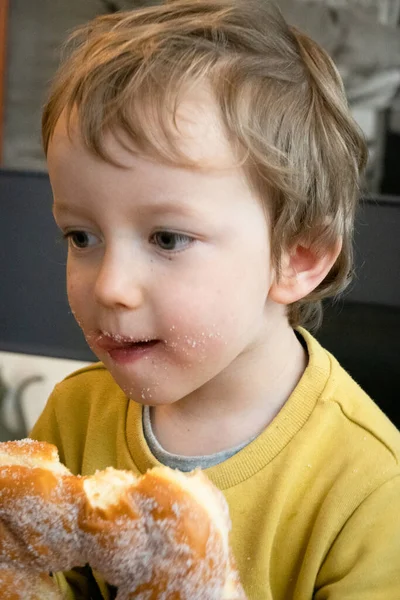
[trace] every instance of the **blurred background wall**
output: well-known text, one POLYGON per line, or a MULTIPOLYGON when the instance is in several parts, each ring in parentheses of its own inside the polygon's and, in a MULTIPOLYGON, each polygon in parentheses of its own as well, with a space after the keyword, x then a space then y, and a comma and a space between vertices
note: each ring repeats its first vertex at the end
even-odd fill
MULTIPOLYGON (((348 98, 355 117, 364 131, 370 147, 370 162, 368 172, 368 189, 373 192, 400 193, 400 186, 393 174, 391 154, 396 154, 400 145, 400 0, 278 0, 278 4, 288 21, 306 31, 322 45, 333 57, 343 77, 348 98)), ((51 79, 59 62, 61 44, 74 27, 98 15, 158 3, 155 0, 8 0, 4 115, 3 159, 2 163, 5 168, 46 170, 40 139, 41 111, 51 79)))

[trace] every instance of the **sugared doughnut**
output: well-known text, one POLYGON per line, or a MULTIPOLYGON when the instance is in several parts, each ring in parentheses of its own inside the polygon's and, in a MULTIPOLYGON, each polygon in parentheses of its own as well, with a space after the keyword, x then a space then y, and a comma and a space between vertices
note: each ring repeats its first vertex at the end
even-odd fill
MULTIPOLYGON (((245 596, 234 565, 229 544, 230 519, 227 505, 222 493, 214 487, 200 470, 187 474, 164 467, 153 468, 139 478, 130 472, 109 468, 89 476, 74 476, 59 461, 56 447, 46 443, 23 440, 19 442, 0 443, 0 560, 1 566, 12 567, 5 575, 10 578, 19 569, 23 575, 67 570, 87 563, 110 583, 118 588, 117 600, 244 600, 245 596)), ((53 596, 41 595, 42 599, 52 600, 53 596)))

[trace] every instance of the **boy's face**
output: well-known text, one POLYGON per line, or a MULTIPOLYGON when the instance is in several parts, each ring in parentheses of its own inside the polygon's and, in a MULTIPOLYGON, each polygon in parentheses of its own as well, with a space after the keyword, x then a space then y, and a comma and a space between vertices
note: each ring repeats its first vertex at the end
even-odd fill
POLYGON ((189 396, 201 387, 235 378, 239 372, 246 373, 246 365, 268 341, 279 320, 284 321, 284 309, 267 300, 272 278, 270 266, 269 229, 261 203, 250 190, 241 170, 234 166, 235 159, 220 127, 212 100, 201 96, 195 100, 187 99, 181 106, 177 120, 182 132, 181 145, 189 155, 207 161, 209 169, 198 171, 168 166, 130 153, 110 135, 105 143, 114 158, 128 167, 122 170, 91 155, 80 141, 76 123, 72 122, 71 139, 67 136, 63 117, 59 120, 48 153, 49 172, 54 194, 54 213, 58 225, 69 238, 67 273, 68 295, 71 308, 92 349, 127 395, 141 402, 153 405, 171 403, 189 396))

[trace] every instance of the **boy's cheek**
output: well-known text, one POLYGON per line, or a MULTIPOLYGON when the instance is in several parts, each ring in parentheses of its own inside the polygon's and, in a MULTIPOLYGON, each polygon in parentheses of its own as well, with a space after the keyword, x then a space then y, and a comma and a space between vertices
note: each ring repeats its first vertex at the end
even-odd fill
POLYGON ((158 321, 168 348, 172 351, 180 352, 195 357, 200 361, 208 353, 219 349, 226 344, 226 339, 232 331, 231 308, 224 302, 222 297, 208 294, 206 288, 194 294, 173 294, 169 299, 165 298, 164 304, 155 316, 158 321))
POLYGON ((191 330, 178 330, 166 340, 165 345, 167 353, 169 354, 172 362, 176 360, 187 366, 204 362, 211 357, 219 354, 223 348, 227 345, 226 337, 215 325, 208 327, 202 327, 197 330, 192 328, 191 330))
POLYGON ((74 282, 69 279, 67 282, 67 294, 68 300, 72 313, 80 325, 82 324, 78 321, 84 316, 81 313, 81 305, 83 305, 83 292, 81 288, 74 282))
MULTIPOLYGON (((73 301, 78 297, 84 293, 85 285, 85 280, 80 276, 78 272, 70 266, 70 262, 68 259, 66 275, 66 280, 68 299, 71 301, 73 301)), ((87 278, 86 280, 86 288, 87 286, 87 278)))
POLYGON ((92 321, 94 313, 93 312, 93 302, 92 295, 88 292, 87 287, 78 281, 71 278, 67 279, 67 292, 68 302, 72 313, 77 323, 83 331, 85 333, 89 329, 93 329, 93 325, 92 321))
POLYGON ((176 294, 164 303, 163 312, 156 315, 161 331, 161 336, 166 342, 166 348, 172 359, 177 356, 186 357, 194 363, 200 363, 210 359, 219 361, 221 353, 224 354, 227 346, 238 346, 253 328, 257 313, 262 314, 264 303, 260 295, 259 306, 241 290, 219 290, 211 294, 205 289, 195 294, 176 294))

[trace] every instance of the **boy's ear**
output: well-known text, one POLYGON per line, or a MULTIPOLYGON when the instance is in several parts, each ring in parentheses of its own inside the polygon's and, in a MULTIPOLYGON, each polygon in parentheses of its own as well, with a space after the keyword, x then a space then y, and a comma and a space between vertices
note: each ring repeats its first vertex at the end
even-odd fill
POLYGON ((342 240, 338 239, 332 247, 321 250, 312 245, 301 244, 300 242, 287 251, 282 254, 280 272, 276 274, 270 289, 268 298, 279 304, 289 305, 307 296, 322 282, 329 272, 334 264, 342 248, 342 240))

